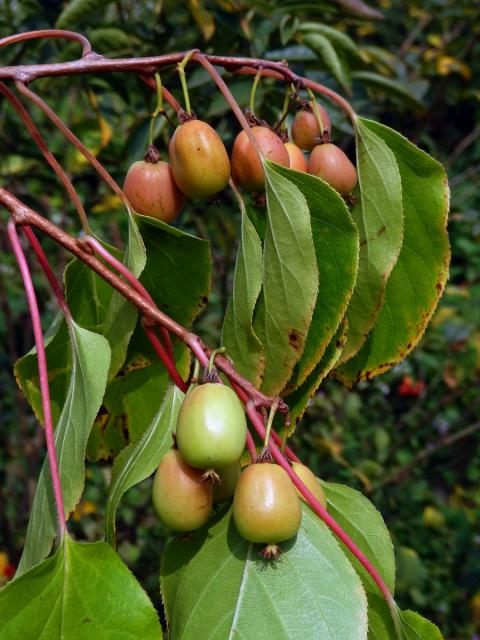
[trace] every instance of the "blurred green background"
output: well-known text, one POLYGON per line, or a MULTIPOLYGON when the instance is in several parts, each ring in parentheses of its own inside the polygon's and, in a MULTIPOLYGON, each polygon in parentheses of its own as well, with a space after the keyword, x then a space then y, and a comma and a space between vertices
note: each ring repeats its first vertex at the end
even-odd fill
MULTIPOLYGON (((475 639, 480 630, 480 194, 480 10, 476 1, 427 0, 423 2, 382 0, 368 6, 357 0, 331 2, 151 1, 4 1, 0 2, 0 37, 25 30, 59 27, 84 32, 98 52, 112 57, 162 54, 197 47, 209 53, 287 59, 292 68, 348 96, 358 112, 393 127, 440 160, 447 167, 451 189, 450 230, 453 254, 449 286, 419 348, 403 363, 385 375, 348 391, 331 379, 323 385, 293 439, 298 454, 324 479, 348 483, 365 492, 381 511, 391 531, 397 554, 397 597, 402 608, 414 608, 437 623, 447 639, 475 639)), ((5 237, 5 212, 0 212, 0 583, 10 576, 20 556, 37 475, 44 454, 42 434, 15 384, 11 364, 32 346, 32 335, 20 281, 5 237)), ((33 86, 85 142, 120 183, 130 163, 144 156, 150 114, 155 106, 154 95, 134 73, 37 80, 33 86)), ((9 105, 0 100, 0 184, 74 234, 80 229, 72 205, 9 105)), ((237 246, 239 215, 228 199, 213 204, 187 207, 177 224, 212 241, 214 280, 210 305, 195 327, 212 346, 218 343, 237 246)), ((148 480, 126 494, 118 521, 119 551, 158 605, 158 559, 166 533, 152 515, 148 480)), ((31 114, 80 193, 94 229, 118 246, 125 237, 125 217, 116 200, 74 149, 69 148, 36 108, 28 106, 31 114)), ((224 100, 199 68, 186 68, 193 109, 217 128, 229 148, 239 128, 224 100)), ((79 537, 94 539, 100 537, 110 464, 104 461, 89 464, 85 497, 73 517, 72 528, 79 537)), ((0 50, 1 65, 73 59, 80 54, 77 45, 52 40, 17 44, 0 50)), ((257 91, 257 114, 273 123, 281 111, 285 88, 264 80, 257 91)), ((334 140, 352 153, 351 127, 339 111, 325 103, 332 117, 334 140)), ((34 260, 31 265, 40 296, 45 328, 55 315, 55 304, 34 260)), ((225 76, 240 105, 247 106, 251 79, 225 76)), ((164 84, 181 100, 180 86, 173 68, 161 73, 164 84)), ((156 125, 157 144, 164 152, 171 132, 161 118, 156 125)), ((47 242, 45 246, 59 274, 68 258, 47 242)))

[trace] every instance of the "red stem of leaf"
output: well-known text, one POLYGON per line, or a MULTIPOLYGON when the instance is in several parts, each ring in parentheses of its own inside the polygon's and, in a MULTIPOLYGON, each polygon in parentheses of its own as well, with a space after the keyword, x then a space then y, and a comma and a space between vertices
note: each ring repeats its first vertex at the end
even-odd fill
POLYGON ((62 537, 66 533, 65 512, 56 452, 51 410, 47 363, 40 316, 34 287, 29 269, 14 222, 9 220, 7 229, 9 237, 22 277, 29 308, 35 340, 37 355, 38 372, 44 422, 45 437, 55 500, 60 534, 62 537))
MULTIPOLYGON (((373 565, 358 547, 355 543, 315 497, 293 470, 285 457, 275 443, 270 441, 270 449, 273 457, 276 462, 285 469, 294 484, 312 509, 325 523, 352 553, 359 561, 374 581, 382 593, 390 607, 393 599, 388 587, 373 565)), ((247 403, 246 410, 250 420, 260 437, 264 439, 266 430, 262 419, 251 401, 247 403)))
POLYGON ((82 47, 82 57, 86 56, 92 52, 92 48, 90 43, 87 38, 80 34, 68 30, 46 29, 44 30, 40 30, 27 32, 16 34, 0 39, 0 47, 28 40, 44 38, 60 38, 78 42, 82 47))
POLYGON ((69 308, 67 304, 62 290, 56 279, 47 257, 33 231, 29 226, 24 226, 22 229, 28 240, 45 274, 55 296, 67 320, 71 320, 72 316, 69 308))
POLYGON ((176 368, 174 363, 167 353, 160 341, 156 335, 153 328, 144 323, 143 328, 154 349, 167 370, 173 382, 185 393, 188 389, 188 385, 183 380, 180 376, 176 368))

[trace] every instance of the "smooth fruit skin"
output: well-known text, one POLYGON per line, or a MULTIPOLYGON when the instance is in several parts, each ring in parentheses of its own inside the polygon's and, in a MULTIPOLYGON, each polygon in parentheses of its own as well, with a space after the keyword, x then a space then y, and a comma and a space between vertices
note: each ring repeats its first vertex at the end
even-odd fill
POLYGON ((176 440, 178 448, 186 462, 197 469, 215 469, 228 466, 238 461, 242 455, 246 443, 247 425, 243 407, 233 390, 225 385, 214 383, 208 383, 197 386, 188 392, 182 404, 177 421, 176 432, 176 440))
POLYGON ((293 140, 298 147, 307 151, 311 151, 319 142, 322 135, 326 130, 330 135, 331 129, 331 124, 329 116, 326 110, 321 104, 317 103, 324 127, 324 131, 320 131, 320 127, 315 112, 308 110, 301 110, 297 112, 294 118, 291 131, 293 140))
POLYGON ((308 172, 321 178, 342 195, 347 195, 353 190, 357 183, 357 173, 356 169, 344 152, 338 147, 330 142, 316 146, 313 150, 308 161, 308 172))
POLYGON ((210 515, 212 507, 213 488, 211 482, 202 481, 202 472, 189 466, 182 458, 178 451, 172 449, 163 457, 156 472, 153 483, 152 492, 153 505, 160 520, 169 528, 179 531, 189 531, 194 530, 205 524, 210 515))
MULTIPOLYGON (((234 143, 231 157, 233 178, 236 184, 247 191, 256 192, 263 192, 265 188, 265 178, 262 164, 255 149, 244 130, 237 135, 234 143)), ((287 168, 290 164, 288 151, 278 135, 266 127, 260 126, 254 126, 251 130, 256 140, 260 150, 265 159, 273 161, 287 168)))
POLYGON ((215 130, 205 122, 198 120, 190 120, 176 128, 169 145, 169 156, 175 181, 182 192, 193 198, 200 197, 209 197, 221 191, 228 183, 230 176, 230 161, 222 140, 215 130))
MULTIPOLYGON (((292 462, 292 469, 322 505, 325 509, 327 506, 327 500, 323 489, 317 478, 307 466, 297 462, 292 462)), ((300 498, 304 500, 303 497, 297 488, 297 492, 300 498)))
POLYGON ((299 147, 294 143, 290 142, 286 142, 285 146, 289 155, 290 163, 290 169, 296 170, 302 172, 307 172, 307 160, 305 156, 299 147))
POLYGON ((227 467, 216 469, 220 482, 213 484, 213 502, 216 504, 226 501, 233 497, 241 472, 241 467, 239 462, 237 462, 227 467))
POLYGON ((258 463, 248 467, 242 472, 236 488, 233 504, 233 518, 237 529, 244 538, 251 542, 273 544, 287 540, 295 535, 300 527, 301 519, 301 504, 294 486, 285 470, 278 465, 266 463, 258 463))
POLYGON ((184 196, 178 188, 174 179, 169 163, 162 161, 155 162, 137 161, 131 165, 126 176, 123 187, 124 192, 134 210, 138 213, 156 218, 165 222, 170 222, 178 216, 184 200, 184 196))

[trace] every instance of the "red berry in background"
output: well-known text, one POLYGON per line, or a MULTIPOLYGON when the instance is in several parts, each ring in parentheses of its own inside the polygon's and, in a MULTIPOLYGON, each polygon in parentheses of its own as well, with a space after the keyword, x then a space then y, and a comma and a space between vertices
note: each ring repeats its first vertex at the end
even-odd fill
POLYGON ((166 162, 160 160, 160 156, 155 149, 150 147, 146 157, 153 159, 133 163, 127 173, 123 187, 124 192, 134 210, 138 213, 167 222, 173 221, 179 213, 183 204, 184 196, 176 185, 170 165, 166 162))
POLYGON ((230 178, 230 161, 222 140, 215 130, 206 122, 194 119, 189 120, 177 127, 171 139, 169 146, 169 156, 174 178, 181 191, 192 198, 200 197, 209 197, 219 192, 227 185, 230 178))
POLYGON ((308 168, 307 161, 306 157, 302 151, 295 143, 291 142, 285 142, 285 146, 289 155, 290 164, 289 168, 295 170, 306 173, 308 168))
POLYGON ((343 151, 338 147, 331 143, 316 145, 311 154, 308 163, 308 172, 311 174, 321 178, 342 195, 346 196, 353 190, 357 183, 357 172, 355 167, 343 151))
MULTIPOLYGON (((236 137, 232 151, 231 161, 232 165, 232 173, 235 183, 245 190, 253 192, 263 192, 265 188, 265 178, 262 163, 246 132, 242 131, 236 137)), ((267 127, 261 126, 254 126, 251 130, 256 140, 260 150, 265 159, 273 161, 286 167, 290 166, 289 154, 284 144, 278 135, 267 127)))
POLYGON ((416 383, 411 376, 404 376, 398 388, 399 395, 406 396, 418 397, 422 392, 427 384, 422 380, 418 380, 416 383))
POLYGON ((322 104, 316 103, 320 114, 323 126, 323 131, 320 130, 318 119, 312 108, 312 103, 307 103, 304 108, 298 111, 294 118, 291 131, 293 140, 297 146, 306 151, 310 151, 318 144, 322 141, 325 132, 329 138, 331 130, 331 124, 329 116, 322 104))

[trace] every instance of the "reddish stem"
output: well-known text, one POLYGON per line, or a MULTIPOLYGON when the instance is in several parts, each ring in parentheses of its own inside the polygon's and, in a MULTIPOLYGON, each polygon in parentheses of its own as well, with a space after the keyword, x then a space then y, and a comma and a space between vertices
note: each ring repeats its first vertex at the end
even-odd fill
POLYGON ((157 354, 166 368, 173 382, 185 393, 188 389, 188 385, 183 380, 180 376, 174 364, 156 335, 153 328, 144 322, 143 324, 143 328, 146 334, 157 354))
POLYGON ((45 274, 55 296, 67 320, 71 320, 72 318, 70 310, 67 304, 63 293, 56 279, 47 257, 33 231, 29 226, 24 226, 22 229, 28 239, 45 274))
POLYGON ((71 181, 62 167, 48 148, 44 140, 25 107, 14 93, 2 82, 0 82, 0 91, 7 99, 11 104, 24 123, 27 129, 48 163, 63 184, 73 203, 77 211, 85 233, 89 233, 89 226, 87 216, 81 201, 71 181))
POLYGON ((250 432, 250 431, 247 430, 247 447, 249 451, 252 461, 252 463, 255 463, 257 459, 257 453, 255 444, 252 436, 250 432))
MULTIPOLYGON (((139 293, 149 302, 153 305, 155 304, 152 298, 147 290, 134 275, 125 265, 106 250, 100 242, 90 235, 82 239, 93 248, 95 252, 99 254, 105 262, 117 270, 135 289, 139 293)), ((173 350, 169 332, 165 327, 160 327, 160 328, 168 356, 172 360, 174 359, 173 350)))
POLYGON ((22 277, 29 308, 35 340, 40 389, 44 422, 44 427, 46 443, 58 520, 59 529, 61 538, 66 533, 65 512, 56 452, 51 410, 47 363, 40 316, 35 291, 30 272, 17 232, 14 222, 10 220, 7 227, 9 237, 22 277))
POLYGON ((120 187, 113 178, 98 160, 93 155, 62 120, 57 115, 46 103, 43 99, 32 91, 22 82, 17 80, 15 84, 19 92, 39 107, 44 113, 63 134, 71 144, 75 146, 84 156, 96 170, 102 178, 120 198, 129 209, 130 207, 128 200, 120 187))
POLYGON ((11 44, 34 39, 45 38, 60 38, 78 42, 82 47, 82 57, 86 56, 92 52, 92 48, 90 43, 87 38, 80 34, 68 30, 47 29, 41 30, 19 33, 0 39, 0 47, 6 46, 11 44))
MULTIPOLYGON (((376 569, 355 543, 315 497, 294 471, 285 457, 275 443, 270 442, 270 449, 273 457, 276 462, 285 469, 294 484, 312 509, 325 523, 352 553, 359 561, 374 581, 382 593, 391 608, 393 599, 388 587, 376 569)), ((247 415, 261 438, 265 437, 266 430, 262 419, 250 400, 246 407, 247 415)))

